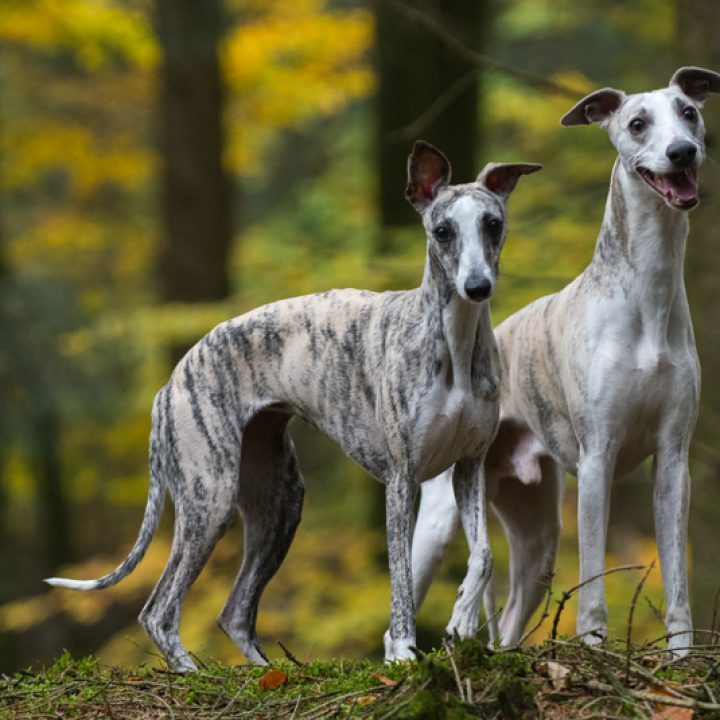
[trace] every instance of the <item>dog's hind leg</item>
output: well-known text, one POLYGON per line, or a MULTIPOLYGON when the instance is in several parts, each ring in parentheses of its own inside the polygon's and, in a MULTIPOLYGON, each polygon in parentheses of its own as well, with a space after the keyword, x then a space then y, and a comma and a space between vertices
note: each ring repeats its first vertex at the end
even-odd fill
POLYGON ((179 622, 181 610, 187 591, 200 573, 217 543, 224 533, 235 511, 237 488, 237 469, 233 467, 213 475, 211 484, 196 476, 191 483, 185 482, 174 493, 175 511, 174 535, 169 559, 159 580, 139 617, 140 623, 174 669, 182 672, 195 670, 196 666, 181 643, 179 635, 179 622), (194 492, 193 497, 188 497, 188 492, 194 492), (198 502, 198 496, 202 496, 203 501, 198 502))
POLYGON ((259 602, 264 589, 285 558, 300 520, 304 493, 304 483, 298 467, 294 448, 286 429, 290 414, 271 410, 262 412, 251 421, 245 432, 240 468, 240 489, 238 503, 244 523, 244 560, 236 581, 221 613, 218 623, 251 663, 265 665, 268 661, 257 639, 256 622, 259 602))
POLYGON ((459 461, 455 464, 453 474, 453 486, 461 521, 468 543, 470 554, 466 575, 460 587, 447 631, 451 636, 456 632, 463 638, 471 637, 477 632, 480 606, 492 574, 492 556, 489 544, 486 511, 486 495, 485 472, 482 460, 473 458, 459 461))
POLYGON ((440 475, 421 484, 421 499, 413 535, 412 552, 412 565, 414 598, 416 609, 419 609, 436 574, 449 545, 457 534, 460 526, 460 519, 452 483, 452 467, 440 475))
POLYGON ((514 477, 506 477, 500 480, 497 493, 492 505, 503 526, 510 545, 510 586, 509 593, 500 622, 500 635, 503 645, 513 645, 519 641, 526 625, 547 592, 554 568, 561 526, 560 512, 564 486, 562 470, 548 456, 540 459, 541 481, 528 485, 514 477))

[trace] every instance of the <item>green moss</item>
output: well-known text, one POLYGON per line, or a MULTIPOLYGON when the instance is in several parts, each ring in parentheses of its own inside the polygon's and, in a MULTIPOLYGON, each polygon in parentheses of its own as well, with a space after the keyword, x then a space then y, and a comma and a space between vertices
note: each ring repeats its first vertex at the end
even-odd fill
MULTIPOLYGON (((165 717, 165 708, 172 707, 177 716, 224 714, 229 718, 290 717, 318 712, 321 716, 407 720, 466 720, 492 717, 526 720, 540 717, 536 701, 538 690, 566 717, 576 717, 589 702, 597 716, 637 717, 640 710, 631 690, 646 688, 644 682, 627 683, 623 653, 605 655, 579 644, 537 647, 526 651, 491 651, 480 641, 457 641, 449 651, 436 651, 415 662, 388 665, 367 661, 321 661, 299 666, 283 661, 272 666, 287 673, 285 681, 276 689, 263 689, 259 682, 269 668, 209 664, 196 673, 185 675, 143 668, 127 670, 102 667, 93 657, 75 659, 67 653, 41 672, 26 672, 0 678, 0 720, 27 720, 60 715, 68 718, 111 717, 122 720, 134 717, 165 717), (572 692, 555 693, 548 678, 538 672, 539 660, 551 657, 571 668, 572 692), (591 681, 602 683, 608 690, 594 691, 591 681)), ((657 673, 658 682, 672 681, 675 689, 691 685, 687 698, 697 697, 699 681, 718 660, 720 649, 676 662, 657 673)), ((710 675, 706 683, 717 697, 720 693, 718 678, 710 675)), ((696 718, 718 717, 717 711, 695 709, 696 718)))

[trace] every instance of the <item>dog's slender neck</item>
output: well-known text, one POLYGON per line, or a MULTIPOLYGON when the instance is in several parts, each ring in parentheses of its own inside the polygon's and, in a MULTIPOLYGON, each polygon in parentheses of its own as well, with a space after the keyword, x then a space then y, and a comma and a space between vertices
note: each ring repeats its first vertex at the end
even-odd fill
POLYGON ((470 382, 473 364, 473 356, 478 341, 488 333, 492 334, 492 325, 488 301, 473 302, 462 299, 430 253, 428 252, 422 284, 418 289, 416 296, 427 319, 428 332, 436 332, 436 343, 443 344, 450 358, 449 373, 453 380, 453 384, 462 386, 470 382))
POLYGON ((593 276, 603 278, 603 282, 610 288, 621 285, 628 301, 638 309, 644 325, 653 326, 658 333, 666 332, 675 301, 685 298, 683 274, 685 246, 689 227, 687 212, 670 209, 661 198, 655 196, 634 171, 628 169, 619 157, 613 169, 603 222, 590 268, 593 276))

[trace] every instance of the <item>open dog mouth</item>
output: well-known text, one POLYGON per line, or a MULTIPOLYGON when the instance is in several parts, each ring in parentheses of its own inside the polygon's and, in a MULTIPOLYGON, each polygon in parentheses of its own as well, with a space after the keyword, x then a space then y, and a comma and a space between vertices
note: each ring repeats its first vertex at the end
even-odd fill
POLYGON ((684 210, 688 210, 694 207, 698 202, 698 168, 690 168, 666 174, 654 173, 646 168, 639 166, 635 169, 646 183, 666 201, 671 207, 684 210))

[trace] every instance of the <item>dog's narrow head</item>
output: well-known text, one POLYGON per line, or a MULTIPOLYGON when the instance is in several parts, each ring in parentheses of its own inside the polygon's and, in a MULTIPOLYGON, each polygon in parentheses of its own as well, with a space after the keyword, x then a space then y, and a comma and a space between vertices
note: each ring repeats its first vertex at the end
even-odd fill
POLYGON ((474 183, 450 186, 451 166, 445 155, 428 143, 417 141, 408 160, 408 182, 406 197, 422 216, 428 240, 428 252, 431 272, 442 272, 445 283, 465 300, 479 302, 489 298, 495 287, 498 270, 499 255, 507 233, 506 201, 521 176, 539 170, 542 166, 528 163, 506 164, 491 163, 484 168, 474 183))
POLYGON ((672 208, 688 211, 698 203, 698 170, 704 159, 704 126, 700 111, 710 92, 720 92, 720 74, 697 67, 684 67, 677 70, 671 79, 668 87, 649 92, 627 95, 623 91, 607 88, 597 91, 582 99, 560 120, 563 126, 595 123, 606 128, 628 172, 640 176, 648 192, 660 196, 672 208))

